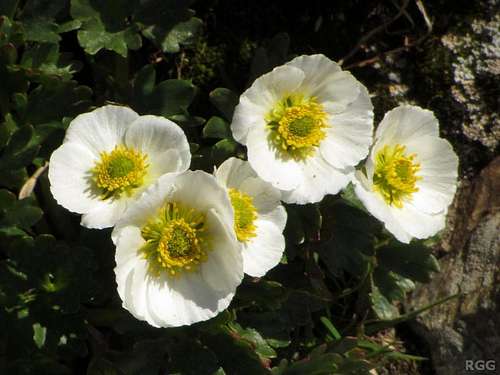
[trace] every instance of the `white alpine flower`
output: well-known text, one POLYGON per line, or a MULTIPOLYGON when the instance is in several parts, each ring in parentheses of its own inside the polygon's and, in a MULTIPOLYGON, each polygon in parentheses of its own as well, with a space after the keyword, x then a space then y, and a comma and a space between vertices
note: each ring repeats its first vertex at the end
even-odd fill
POLYGON ((384 223, 386 228, 401 242, 409 243, 413 237, 420 239, 430 237, 444 228, 447 210, 456 192, 458 159, 449 142, 439 137, 439 123, 432 112, 416 106, 403 105, 386 113, 376 132, 374 144, 365 165, 366 175, 360 171, 356 172, 354 181, 356 194, 371 214, 384 223))
POLYGON ((231 126, 234 139, 247 146, 249 162, 260 177, 284 192, 282 198, 285 202, 302 204, 320 201, 327 194, 337 194, 352 178, 355 165, 367 156, 372 139, 373 119, 372 105, 366 88, 347 71, 342 71, 339 65, 323 55, 300 56, 260 77, 241 96, 235 110, 231 126))
POLYGON ((164 173, 183 172, 189 168, 191 156, 187 139, 182 129, 171 121, 159 116, 140 116, 129 108, 111 105, 107 105, 91 112, 79 115, 69 124, 63 144, 51 154, 49 166, 49 176, 51 192, 58 203, 72 212, 83 214, 81 224, 89 228, 104 228, 113 226, 123 214, 130 203, 134 200, 153 182, 164 173))
POLYGON ((287 218, 287 213, 280 201, 281 195, 280 191, 268 183, 259 178, 248 162, 232 157, 223 162, 214 174, 218 182, 227 189, 235 213, 234 227, 237 237, 242 246, 242 252, 244 264, 244 272, 251 276, 258 277, 264 276, 268 271, 279 263, 285 248, 285 240, 283 234, 287 218))
POLYGON ((167 174, 159 178, 155 184, 151 185, 137 201, 133 203, 113 230, 112 239, 116 246, 116 263, 115 272, 118 291, 123 303, 123 307, 138 319, 143 320, 156 327, 174 327, 191 324, 212 318, 227 307, 243 277, 243 261, 240 247, 233 228, 233 210, 227 192, 212 175, 199 171, 188 171, 181 174, 167 174))

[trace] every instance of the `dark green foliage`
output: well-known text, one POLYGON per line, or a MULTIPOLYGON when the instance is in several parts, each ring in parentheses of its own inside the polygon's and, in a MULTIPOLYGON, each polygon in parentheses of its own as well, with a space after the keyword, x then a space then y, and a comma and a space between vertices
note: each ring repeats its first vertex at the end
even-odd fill
MULTIPOLYGON (((62 141, 66 127, 75 116, 107 103, 125 104, 142 114, 162 115, 181 125, 188 137, 193 155, 192 168, 210 171, 230 156, 245 158, 245 148, 233 140, 229 126, 241 92, 257 77, 292 58, 291 52, 321 52, 303 41, 305 36, 282 33, 286 18, 277 4, 269 5, 269 14, 240 13, 241 2, 194 2, 187 0, 30 0, 24 1, 2 0, 0 8, 0 100, 0 374, 228 374, 285 374, 365 374, 389 360, 420 360, 379 342, 373 335, 405 318, 397 304, 419 282, 425 282, 440 269, 430 250, 418 242, 407 246, 391 241, 378 222, 366 212, 349 187, 341 196, 327 197, 318 204, 287 206, 286 251, 281 263, 261 279, 245 278, 228 310, 209 321, 176 329, 157 329, 133 318, 121 305, 114 278, 114 251, 109 232, 80 228, 78 217, 59 207, 50 194, 46 172, 36 176, 62 141), (20 200, 18 195, 30 183, 34 192, 20 200), (218 7, 225 6, 231 12, 229 20, 218 7), (254 25, 261 17, 272 22, 254 25), (194 5, 200 13, 195 18, 194 5)), ((313 11, 291 8, 293 25, 315 36, 313 11)), ((338 44, 355 43, 338 38, 338 44)))

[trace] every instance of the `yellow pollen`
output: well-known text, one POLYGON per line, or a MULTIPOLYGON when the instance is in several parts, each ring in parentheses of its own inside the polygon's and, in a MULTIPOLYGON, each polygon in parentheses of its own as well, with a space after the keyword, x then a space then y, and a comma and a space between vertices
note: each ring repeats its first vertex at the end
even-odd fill
POLYGON ((325 128, 328 127, 326 120, 326 113, 315 97, 307 97, 297 94, 286 96, 286 97, 279 101, 266 117, 267 126, 270 131, 269 138, 271 142, 282 157, 291 157, 297 160, 303 160, 314 154, 315 150, 326 136, 325 128))
POLYGON ((237 238, 241 242, 246 242, 250 239, 256 236, 256 227, 254 223, 257 218, 257 212, 252 199, 249 195, 236 189, 229 189, 229 194, 234 211, 234 226, 237 238))
POLYGON ((149 270, 154 275, 158 276, 163 272, 170 276, 178 276, 183 272, 197 270, 199 265, 207 259, 208 253, 211 249, 209 236, 206 232, 206 216, 196 211, 174 202, 168 202, 160 209, 157 216, 150 220, 141 230, 141 234, 146 242, 140 250, 148 261, 149 270))
POLYGON ((415 174, 420 170, 420 164, 414 161, 416 154, 407 155, 405 152, 406 147, 399 144, 395 146, 385 145, 377 154, 375 160, 375 169, 373 179, 373 189, 381 194, 384 199, 389 205, 393 205, 398 208, 403 208, 403 200, 411 200, 412 194, 420 190, 416 185, 417 181, 423 178, 415 174))
POLYGON ((147 159, 147 155, 143 154, 136 150, 127 148, 122 145, 118 145, 110 152, 101 152, 99 160, 91 171, 93 180, 98 188, 102 191, 101 196, 103 200, 112 197, 118 197, 123 193, 131 194, 132 190, 142 185, 148 168, 147 159))

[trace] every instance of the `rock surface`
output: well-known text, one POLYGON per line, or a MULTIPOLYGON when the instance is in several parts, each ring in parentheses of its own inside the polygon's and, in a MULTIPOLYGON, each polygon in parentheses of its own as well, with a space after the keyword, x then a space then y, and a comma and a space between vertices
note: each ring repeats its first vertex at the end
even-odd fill
POLYGON ((413 325, 416 333, 422 336, 429 346, 436 375, 466 374, 465 366, 466 360, 496 360, 497 371, 500 370, 500 196, 500 157, 497 157, 472 183, 463 185, 460 190, 450 216, 453 220, 449 234, 443 238, 443 250, 448 251, 440 260, 441 272, 434 277, 431 283, 422 286, 414 292, 408 304, 409 309, 421 307, 448 296, 458 294, 458 297, 434 308, 420 316, 413 325))

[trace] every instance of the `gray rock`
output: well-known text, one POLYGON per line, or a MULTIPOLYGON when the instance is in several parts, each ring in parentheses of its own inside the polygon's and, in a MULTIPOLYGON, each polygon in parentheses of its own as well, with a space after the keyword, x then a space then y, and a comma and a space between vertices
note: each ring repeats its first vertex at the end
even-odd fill
POLYGON ((465 370, 466 360, 496 360, 497 371, 500 371, 500 193, 500 157, 498 157, 470 184, 463 186, 456 200, 457 204, 450 213, 450 218, 452 230, 444 237, 443 250, 449 250, 440 260, 441 272, 434 277, 431 283, 421 286, 412 294, 407 307, 411 309, 424 306, 447 296, 458 294, 458 297, 436 307, 420 316, 413 325, 414 330, 425 339, 429 345, 435 371, 439 375, 471 374, 465 370))

